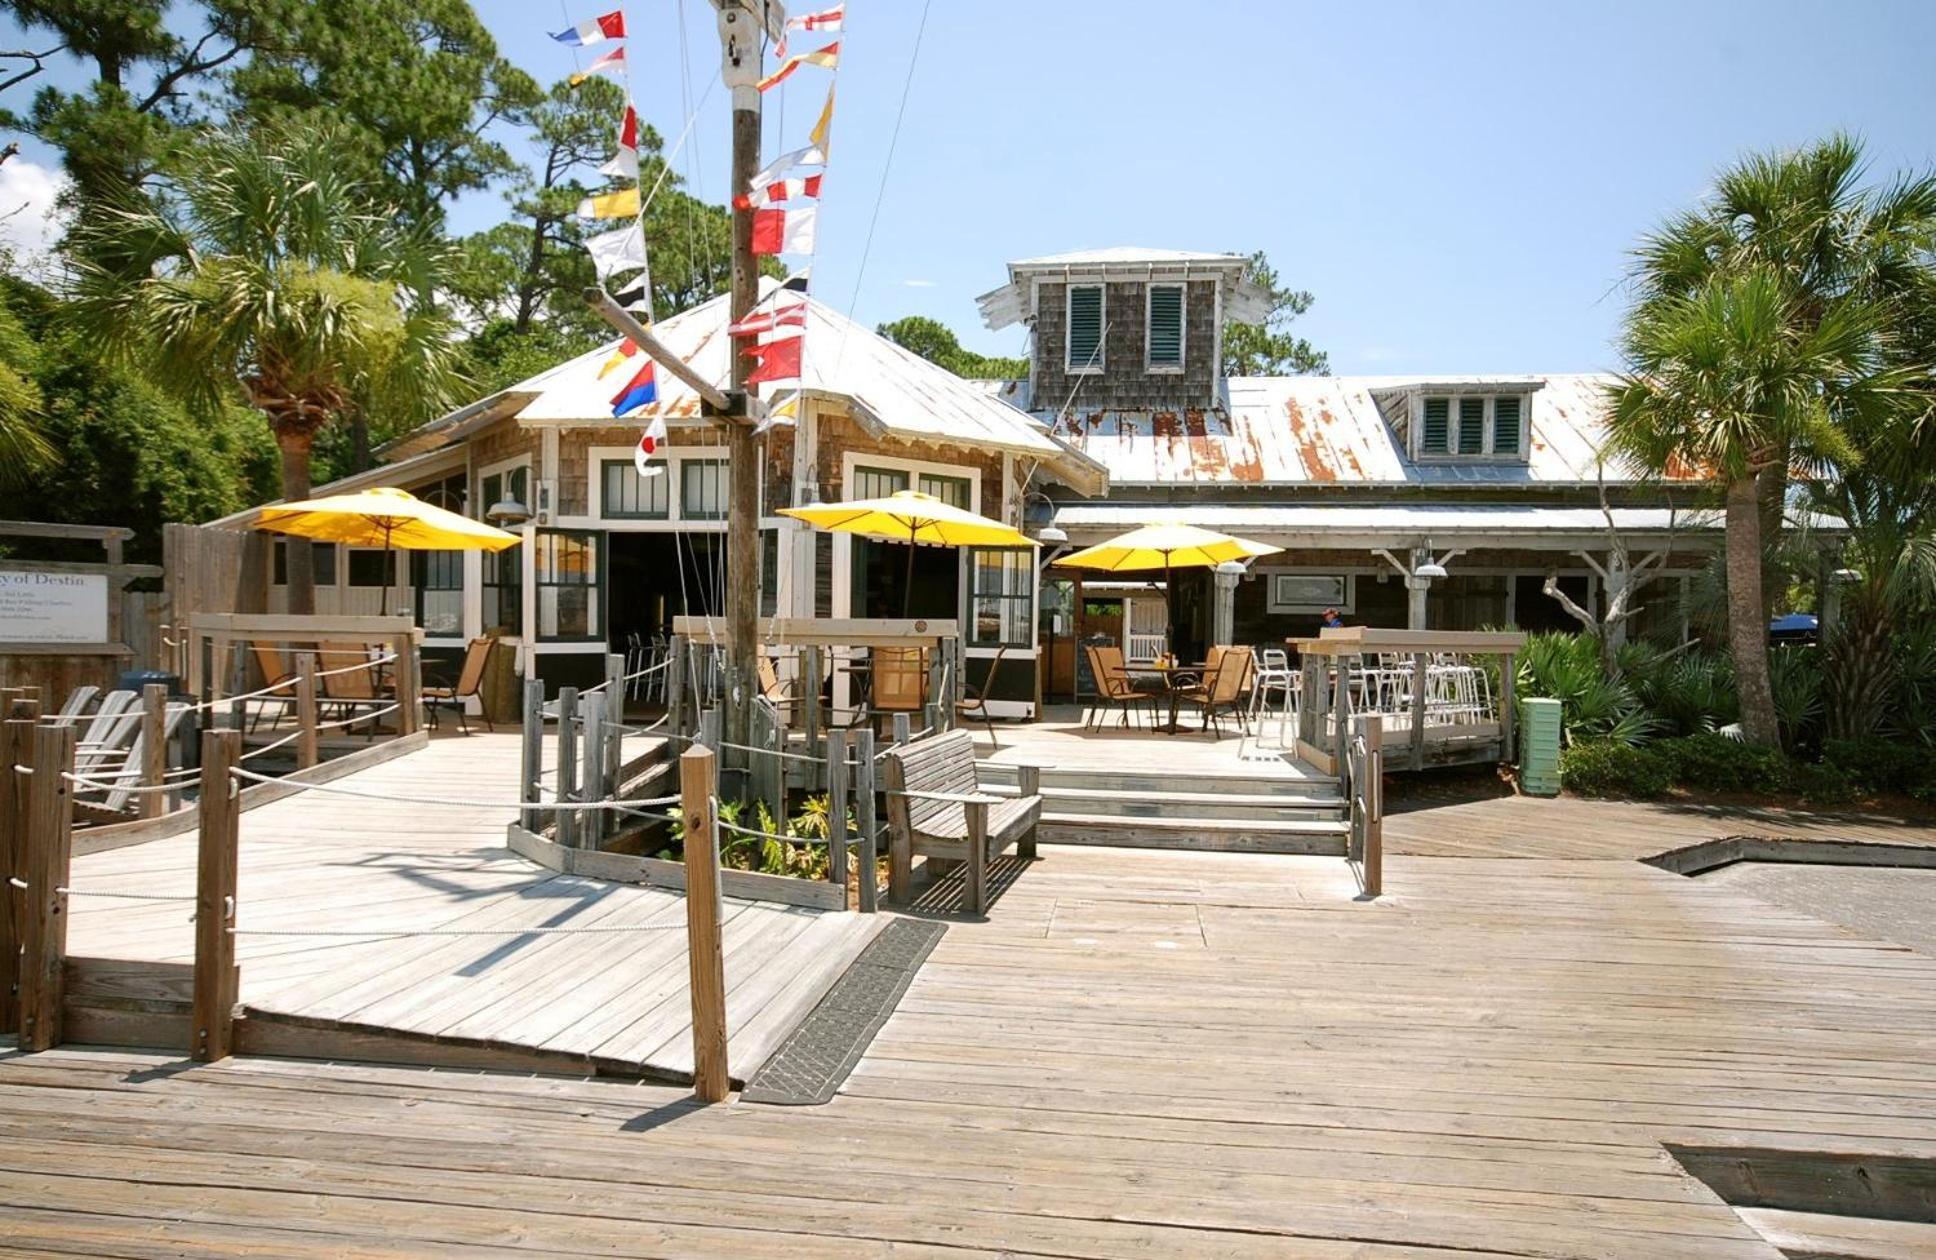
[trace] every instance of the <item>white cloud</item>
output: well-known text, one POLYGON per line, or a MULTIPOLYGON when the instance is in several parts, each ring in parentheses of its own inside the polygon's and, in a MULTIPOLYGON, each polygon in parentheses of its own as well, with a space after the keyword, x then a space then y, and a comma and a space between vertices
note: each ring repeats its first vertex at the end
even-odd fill
POLYGON ((904 279, 901 283, 902 287, 917 288, 930 288, 936 286, 936 281, 925 279, 904 279))
POLYGON ((31 270, 43 265, 65 227, 65 216, 56 212, 56 201, 68 183, 67 177, 59 171, 16 156, 0 164, 0 247, 13 251, 21 267, 31 270))

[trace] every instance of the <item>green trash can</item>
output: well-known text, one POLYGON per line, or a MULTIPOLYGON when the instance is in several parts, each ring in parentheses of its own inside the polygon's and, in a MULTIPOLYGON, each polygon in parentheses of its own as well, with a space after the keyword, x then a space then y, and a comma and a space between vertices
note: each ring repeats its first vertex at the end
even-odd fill
POLYGON ((1548 698, 1529 698, 1520 703, 1519 725, 1520 735, 1520 775, 1522 786, 1528 794, 1540 796, 1557 796, 1561 786, 1558 762, 1562 727, 1562 706, 1559 700, 1548 698))

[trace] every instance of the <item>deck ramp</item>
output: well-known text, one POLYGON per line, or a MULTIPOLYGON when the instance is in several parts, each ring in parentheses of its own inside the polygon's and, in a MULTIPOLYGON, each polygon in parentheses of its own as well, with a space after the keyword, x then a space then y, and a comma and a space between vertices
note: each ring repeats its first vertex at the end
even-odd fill
MULTIPOLYGON (((549 872, 511 853, 502 842, 517 779, 517 737, 475 735, 435 740, 426 748, 338 782, 356 792, 476 803, 412 804, 308 791, 243 814, 237 922, 243 1005, 252 1020, 278 1023, 273 1043, 285 1053, 301 1053, 305 1029, 316 1047, 394 1048, 399 1061, 479 1062, 485 1048, 504 1062, 681 1079, 692 1069, 683 895, 549 872), (528 926, 563 930, 517 934, 528 926)), ((745 1080, 792 1031, 879 930, 882 917, 727 899, 724 936, 730 1071, 745 1080)), ((192 960, 191 905, 82 896, 74 899, 69 948, 77 954, 159 961, 192 960)), ((71 886, 86 891, 193 895, 196 841, 193 834, 75 859, 71 886)))

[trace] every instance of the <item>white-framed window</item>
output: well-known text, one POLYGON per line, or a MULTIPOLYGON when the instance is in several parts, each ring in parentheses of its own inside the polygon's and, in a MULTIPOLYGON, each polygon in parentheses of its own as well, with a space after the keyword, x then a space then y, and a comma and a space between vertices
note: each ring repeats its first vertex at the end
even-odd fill
POLYGON ((1335 609, 1342 613, 1355 612, 1355 580, 1352 574, 1322 574, 1269 572, 1268 611, 1275 614, 1321 613, 1328 609, 1335 609))
POLYGON ((1102 283, 1090 284, 1070 284, 1067 288, 1066 370, 1070 373, 1102 372, 1104 365, 1105 292, 1102 283))
POLYGON ((1416 454, 1428 458, 1455 458, 1524 459, 1528 444, 1526 433, 1527 396, 1522 394, 1461 394, 1453 395, 1427 395, 1418 400, 1416 454))
POLYGON ((622 459, 601 459, 598 464, 600 481, 600 515, 605 519, 628 520, 665 520, 670 515, 670 485, 672 478, 663 471, 653 477, 640 477, 634 460, 628 456, 622 459))
POLYGON ((1181 284, 1153 284, 1146 285, 1146 370, 1152 372, 1174 372, 1183 370, 1185 350, 1185 286, 1181 284))
POLYGON ((1029 647, 1033 642, 1033 607, 1036 572, 1034 548, 971 548, 970 553, 970 584, 967 626, 967 644, 973 647, 1029 647))
POLYGON ((728 492, 728 464, 726 459, 697 459, 683 458, 678 461, 680 484, 680 514, 683 521, 723 520, 727 514, 728 492))

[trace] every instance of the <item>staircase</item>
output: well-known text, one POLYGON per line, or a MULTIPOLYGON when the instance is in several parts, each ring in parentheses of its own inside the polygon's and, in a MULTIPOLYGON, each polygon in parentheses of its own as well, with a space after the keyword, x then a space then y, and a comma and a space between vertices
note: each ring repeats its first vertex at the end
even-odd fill
MULTIPOLYGON (((1041 773, 1044 808, 1038 839, 1050 843, 1290 854, 1340 855, 1345 852, 1348 830, 1347 808, 1335 780, 1236 773, 1157 773, 1107 769, 1045 769, 1041 773)), ((977 765, 982 783, 993 793, 1016 792, 1015 766, 983 761, 977 765)))

